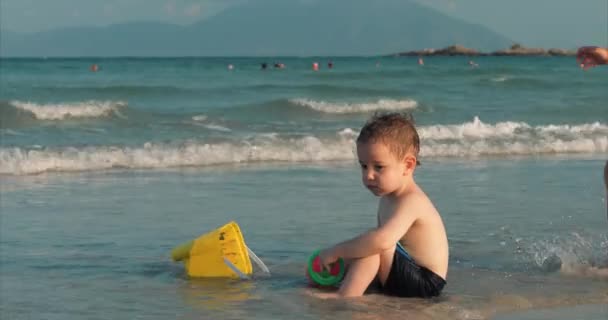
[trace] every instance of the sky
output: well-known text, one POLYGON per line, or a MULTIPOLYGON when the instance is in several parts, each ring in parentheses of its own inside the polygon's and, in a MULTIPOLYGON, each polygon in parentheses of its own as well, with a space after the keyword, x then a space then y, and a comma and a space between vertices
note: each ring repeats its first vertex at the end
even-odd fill
MULTIPOLYGON (((608 46, 608 0, 413 0, 449 15, 473 23, 483 25, 527 46, 572 48, 583 45, 595 45, 608 46)), ((0 0, 0 29, 20 32, 35 32, 65 27, 84 26, 101 26, 119 23, 138 21, 155 21, 178 24, 189 24, 213 15, 225 9, 245 2, 261 0, 77 0, 0 0)), ((283 0, 287 1, 316 1, 314 0, 283 0)))
POLYGON ((572 48, 584 45, 595 45, 608 47, 608 0, 415 0, 418 2, 434 8, 448 15, 485 26, 527 46, 572 48))
POLYGON ((120 23, 139 21, 154 21, 178 24, 189 24, 219 12, 227 7, 249 0, 0 0, 0 26, 14 32, 29 32, 44 31, 56 28, 79 26, 102 26, 120 23))

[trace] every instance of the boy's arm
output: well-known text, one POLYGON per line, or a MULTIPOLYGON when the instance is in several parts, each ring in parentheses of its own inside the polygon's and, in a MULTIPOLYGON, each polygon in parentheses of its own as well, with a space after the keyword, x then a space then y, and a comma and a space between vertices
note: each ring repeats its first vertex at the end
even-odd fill
POLYGON ((334 262, 339 258, 361 258, 377 254, 394 246, 410 228, 416 220, 418 215, 415 207, 402 202, 396 209, 383 225, 362 234, 350 240, 340 243, 321 252, 321 261, 323 265, 328 265, 334 262))

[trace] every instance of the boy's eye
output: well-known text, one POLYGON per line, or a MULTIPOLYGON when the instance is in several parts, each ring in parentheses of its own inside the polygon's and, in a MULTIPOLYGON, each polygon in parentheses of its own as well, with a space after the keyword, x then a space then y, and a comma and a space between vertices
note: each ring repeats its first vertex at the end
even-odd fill
POLYGON ((363 169, 367 169, 367 165, 363 164, 360 164, 361 168, 363 169))
POLYGON ((375 165, 377 166, 374 166, 375 170, 380 171, 385 167, 380 165, 375 165))

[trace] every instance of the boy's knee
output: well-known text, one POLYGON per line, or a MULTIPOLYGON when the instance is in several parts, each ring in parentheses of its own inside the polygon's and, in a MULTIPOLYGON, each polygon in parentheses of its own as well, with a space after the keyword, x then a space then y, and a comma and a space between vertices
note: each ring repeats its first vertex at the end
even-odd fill
POLYGON ((381 252, 379 256, 380 256, 381 263, 384 261, 388 260, 389 257, 391 262, 396 249, 396 246, 394 246, 381 252))

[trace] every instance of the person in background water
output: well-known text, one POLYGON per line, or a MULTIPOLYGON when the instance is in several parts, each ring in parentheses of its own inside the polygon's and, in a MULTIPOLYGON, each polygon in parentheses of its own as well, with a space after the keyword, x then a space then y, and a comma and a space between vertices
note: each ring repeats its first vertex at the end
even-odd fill
MULTIPOLYGON (((602 278, 608 279, 608 266, 604 266, 606 267, 591 267, 588 272, 591 276, 592 275, 602 278)), ((604 180, 605 196, 606 214, 607 220, 608 218, 608 161, 606 161, 604 168, 604 172, 603 179, 604 180)), ((604 63, 608 65, 608 62, 604 63)), ((608 252, 605 253, 608 254, 608 252)))
POLYGON ((419 65, 423 66, 424 65, 424 61, 422 57, 419 57, 418 62, 419 65))
POLYGON ((332 69, 333 67, 333 62, 330 60, 327 65, 328 67, 328 69, 332 69))
MULTIPOLYGON (((576 57, 578 65, 585 70, 600 65, 608 65, 608 48, 603 48, 595 46, 585 46, 578 49, 576 57)), ((608 220, 608 160, 604 167, 604 174, 603 176, 605 193, 606 216, 608 220)), ((588 271, 593 275, 595 275, 608 278, 608 268, 597 268, 593 267, 588 271)))
POLYGON ((607 220, 608 218, 608 162, 607 160, 604 169, 604 181, 606 196, 605 195, 606 208, 607 220))
POLYGON ((586 70, 593 67, 600 65, 604 65, 608 64, 608 48, 604 48, 592 46, 586 46, 578 49, 577 54, 577 62, 582 69, 586 70))

